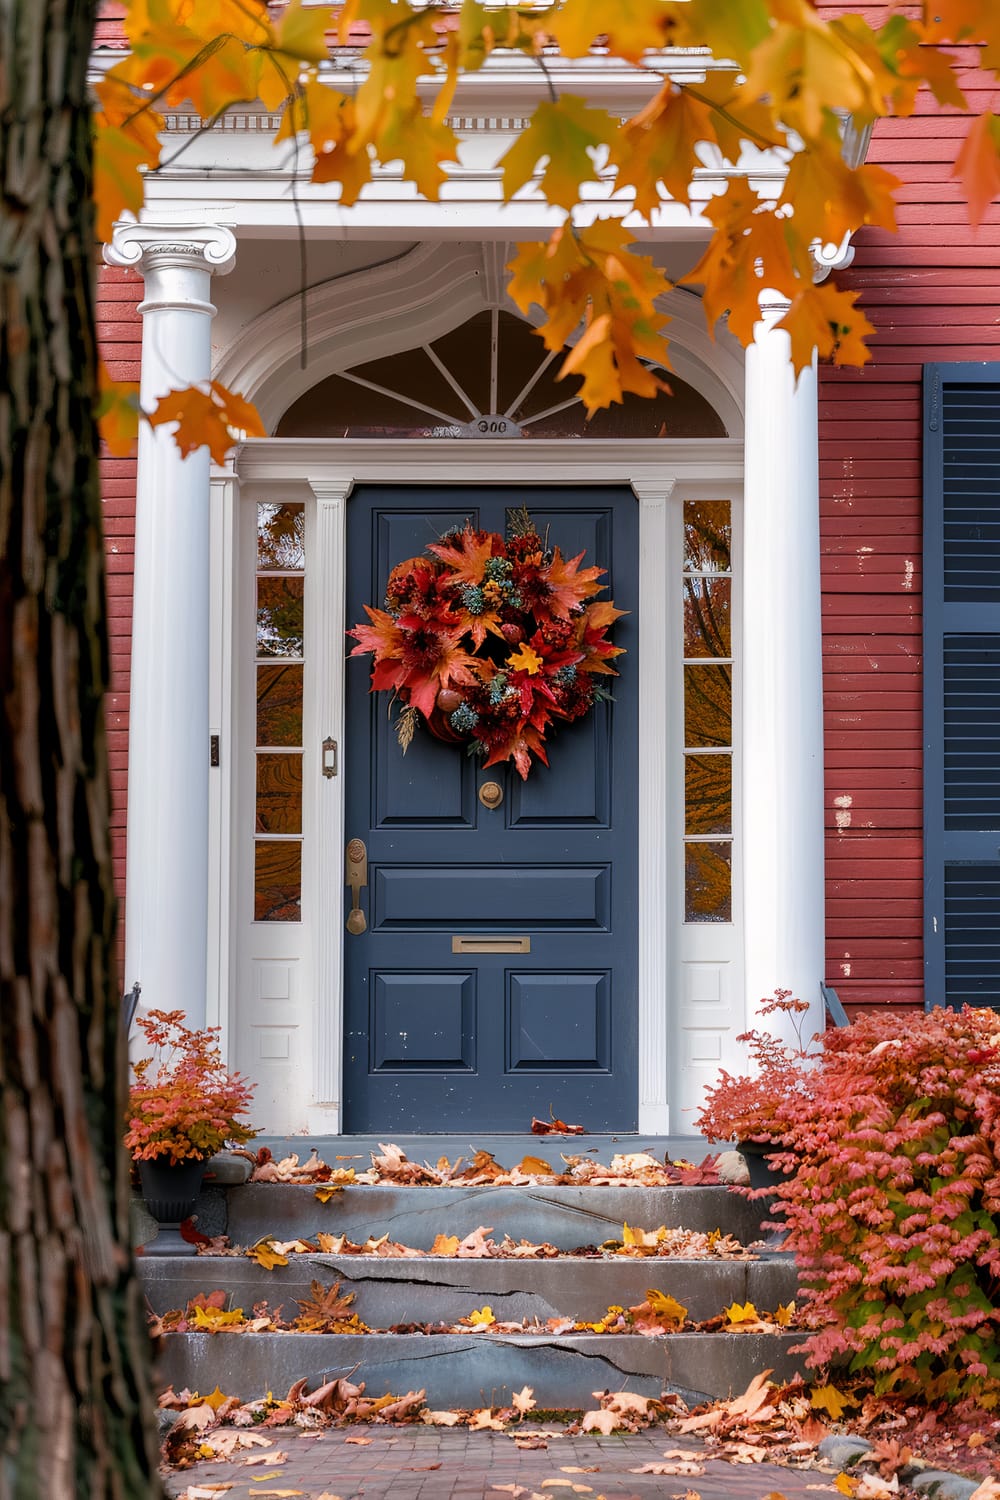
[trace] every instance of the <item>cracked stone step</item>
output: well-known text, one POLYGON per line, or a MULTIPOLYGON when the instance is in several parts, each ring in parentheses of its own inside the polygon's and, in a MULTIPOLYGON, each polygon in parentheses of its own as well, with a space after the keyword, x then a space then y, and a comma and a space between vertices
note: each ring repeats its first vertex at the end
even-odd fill
POLYGON ((395 1187, 387 1185, 349 1187, 322 1204, 311 1185, 254 1183, 227 1190, 227 1231, 234 1244, 252 1244, 268 1234, 280 1239, 310 1238, 320 1231, 346 1235, 357 1243, 384 1234, 415 1249, 429 1249, 438 1233, 466 1235, 480 1226, 493 1226, 497 1240, 506 1234, 567 1250, 621 1236, 623 1223, 649 1229, 663 1225, 707 1232, 719 1228, 747 1244, 762 1238, 761 1222, 769 1216, 768 1204, 750 1201, 725 1187, 395 1187))
POLYGON ((310 1296, 310 1282, 315 1279, 327 1286, 339 1281, 343 1290, 356 1293, 351 1310, 373 1329, 411 1322, 453 1323, 487 1303, 499 1321, 566 1316, 596 1321, 612 1303, 628 1306, 643 1302, 648 1287, 669 1293, 685 1306, 694 1322, 709 1319, 734 1302, 753 1302, 757 1309, 771 1311, 795 1298, 797 1274, 791 1257, 764 1261, 717 1261, 623 1257, 600 1261, 569 1257, 545 1261, 409 1259, 327 1255, 292 1255, 288 1266, 266 1271, 250 1259, 226 1257, 157 1257, 142 1256, 138 1269, 146 1296, 156 1314, 183 1307, 197 1294, 225 1289, 229 1306, 249 1310, 263 1299, 273 1308, 283 1306, 287 1320, 295 1316, 295 1303, 310 1296))
POLYGON ((340 1375, 364 1382, 370 1395, 424 1389, 431 1408, 508 1405, 513 1392, 530 1385, 540 1408, 593 1408, 595 1391, 627 1389, 641 1395, 658 1396, 663 1390, 676 1390, 687 1397, 726 1398, 745 1389, 755 1375, 767 1368, 781 1381, 805 1372, 803 1361, 788 1351, 802 1334, 674 1334, 656 1337, 583 1334, 559 1337, 524 1335, 446 1335, 200 1334, 166 1334, 157 1364, 162 1382, 178 1389, 221 1390, 246 1402, 272 1391, 279 1396, 305 1376, 311 1388, 340 1375))

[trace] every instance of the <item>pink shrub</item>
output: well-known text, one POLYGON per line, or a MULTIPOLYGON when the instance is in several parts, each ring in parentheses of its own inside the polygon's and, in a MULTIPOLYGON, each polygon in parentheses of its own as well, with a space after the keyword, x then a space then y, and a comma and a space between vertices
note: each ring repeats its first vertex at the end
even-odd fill
POLYGON ((795 1252, 804 1290, 806 1323, 815 1330, 803 1347, 813 1367, 847 1359, 851 1370, 872 1372, 878 1391, 920 1392, 926 1399, 972 1397, 991 1407, 1000 1402, 1000 1018, 992 1011, 937 1009, 921 1017, 873 1014, 827 1036, 805 1091, 787 1090, 771 1123, 771 1134, 796 1148, 775 1160, 799 1169, 778 1191, 788 1232, 787 1247, 795 1252))

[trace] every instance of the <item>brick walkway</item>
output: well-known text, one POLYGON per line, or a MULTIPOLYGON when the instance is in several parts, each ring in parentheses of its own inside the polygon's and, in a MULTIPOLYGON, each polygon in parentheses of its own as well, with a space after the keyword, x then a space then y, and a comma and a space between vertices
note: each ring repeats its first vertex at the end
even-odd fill
MULTIPOLYGON (((270 1429, 275 1455, 286 1454, 286 1462, 206 1462, 166 1478, 169 1496, 186 1496, 189 1487, 225 1483, 233 1487, 219 1492, 220 1500, 245 1500, 249 1496, 301 1496, 303 1500, 444 1500, 503 1500, 495 1486, 523 1486, 523 1500, 535 1492, 548 1498, 562 1495, 587 1500, 643 1500, 647 1497, 685 1500, 812 1500, 837 1495, 830 1470, 793 1470, 769 1464, 733 1464, 705 1458, 702 1474, 636 1474, 629 1471, 649 1463, 678 1462, 663 1455, 669 1450, 702 1453, 700 1442, 675 1438, 659 1429, 622 1437, 546 1435, 547 1448, 519 1449, 507 1434, 409 1426, 371 1428, 360 1426, 301 1436, 296 1429, 270 1429), (555 1479, 561 1484, 542 1489, 543 1481, 555 1479), (371 1438, 370 1443, 349 1442, 351 1438, 371 1438), (567 1467, 594 1471, 565 1473, 567 1467)), ((259 1448, 249 1451, 256 1460, 267 1451, 259 1448)))

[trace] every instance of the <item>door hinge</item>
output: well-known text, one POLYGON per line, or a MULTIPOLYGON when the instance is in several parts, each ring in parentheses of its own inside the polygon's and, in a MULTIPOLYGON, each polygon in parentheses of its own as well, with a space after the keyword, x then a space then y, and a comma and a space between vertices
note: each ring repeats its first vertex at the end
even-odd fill
POLYGON ((210 734, 210 767, 220 767, 220 734, 210 734))
POLYGON ((333 738, 327 737, 322 744, 322 775, 327 778, 336 776, 338 771, 338 751, 337 742, 333 738))

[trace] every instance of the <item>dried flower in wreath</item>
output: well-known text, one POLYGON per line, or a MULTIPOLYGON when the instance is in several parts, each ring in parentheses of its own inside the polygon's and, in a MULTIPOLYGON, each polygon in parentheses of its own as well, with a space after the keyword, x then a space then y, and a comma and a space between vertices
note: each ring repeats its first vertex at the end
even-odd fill
POLYGON ((601 567, 580 568, 584 553, 568 560, 539 535, 525 510, 512 514, 508 538, 466 524, 428 547, 427 554, 400 562, 389 575, 384 610, 365 606, 370 623, 357 625, 347 633, 358 642, 351 655, 373 654, 372 691, 391 691, 401 706, 396 733, 405 752, 419 717, 438 739, 463 744, 489 766, 512 759, 522 779, 527 777, 533 755, 548 765, 545 737, 556 725, 582 718, 606 693, 602 679, 616 673, 611 661, 625 651, 607 638, 612 624, 625 613, 608 601, 588 601, 603 588, 601 567))

